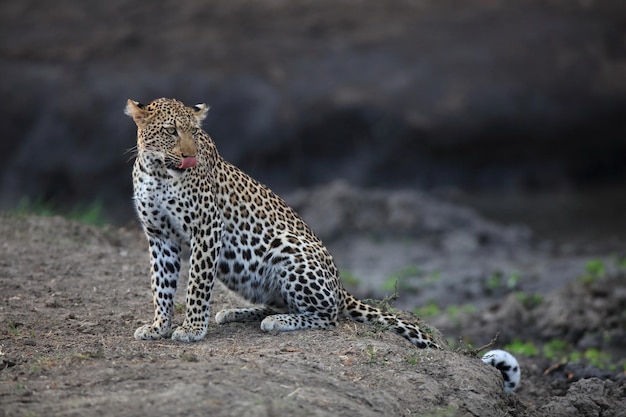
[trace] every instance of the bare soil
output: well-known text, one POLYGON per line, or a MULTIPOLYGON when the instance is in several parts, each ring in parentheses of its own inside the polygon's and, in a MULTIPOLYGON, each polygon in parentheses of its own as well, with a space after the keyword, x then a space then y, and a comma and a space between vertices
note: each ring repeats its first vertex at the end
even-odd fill
MULTIPOLYGON (((262 333, 256 324, 213 326, 204 342, 184 345, 167 340, 151 343, 135 341, 132 336, 135 328, 151 318, 144 239, 138 231, 97 229, 58 218, 18 217, 3 216, 0 228, 5 239, 2 257, 3 278, 1 344, 3 365, 0 394, 3 414, 9 416, 38 415, 290 415, 404 415, 431 410, 480 410, 478 403, 466 403, 469 398, 486 396, 492 410, 502 410, 508 400, 501 392, 499 374, 476 359, 447 352, 419 351, 396 336, 346 322, 334 331, 307 331, 273 335, 262 333)), ((219 288, 212 303, 215 309, 242 303, 219 288)))
MULTIPOLYGON (((516 394, 505 395, 500 374, 471 354, 449 351, 418 350, 394 334, 346 321, 333 331, 304 331, 276 334, 262 333, 257 324, 212 325, 205 340, 190 345, 169 341, 147 342, 133 340, 134 329, 152 318, 145 238, 137 228, 97 228, 54 217, 4 215, 0 216, 1 253, 0 262, 0 416, 145 416, 195 415, 230 416, 355 416, 391 415, 534 416, 626 416, 624 378, 620 371, 590 373, 588 369, 568 369, 566 365, 544 373, 552 364, 543 359, 519 356, 523 381, 516 394)), ((519 310, 505 309, 512 303, 504 297, 499 304, 469 317, 475 325, 462 330, 464 337, 487 338, 494 336, 492 327, 481 328, 479 322, 493 323, 493 311, 506 311, 497 316, 501 326, 519 326, 519 310)), ((624 276, 609 282, 609 291, 600 291, 611 306, 603 322, 624 332, 624 276)), ((242 301, 218 286, 212 301, 212 312, 231 306, 240 306, 242 301)), ((183 312, 178 309, 174 322, 182 323, 183 312)), ((550 329, 550 320, 542 321, 543 329, 550 329)), ((586 298, 585 291, 569 295, 586 298)), ((177 303, 185 303, 180 293, 177 303)))

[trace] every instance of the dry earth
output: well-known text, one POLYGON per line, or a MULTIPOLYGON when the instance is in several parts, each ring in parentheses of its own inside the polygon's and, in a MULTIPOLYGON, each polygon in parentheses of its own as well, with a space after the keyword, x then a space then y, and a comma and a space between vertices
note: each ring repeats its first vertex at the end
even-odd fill
MULTIPOLYGON (((133 329, 151 317, 143 239, 137 231, 101 230, 57 218, 17 217, 2 216, 1 228, 5 239, 2 258, 3 282, 1 340, 4 365, 0 395, 3 413, 8 416, 59 415, 277 415, 407 415, 449 410, 478 415, 488 409, 494 416, 507 409, 510 400, 501 392, 499 374, 477 359, 453 353, 417 350, 398 337, 345 322, 336 331, 309 331, 274 335, 262 333, 255 325, 213 326, 204 342, 187 345, 167 341, 150 343, 132 340, 133 329)), ((237 304, 236 300, 219 289, 213 302, 214 309, 237 304)))
MULTIPOLYGON (((544 371, 554 364, 539 358, 517 356, 523 369, 523 383, 517 393, 509 396, 502 391, 500 374, 474 356, 451 351, 418 350, 391 333, 345 321, 336 330, 265 334, 255 324, 213 325, 204 341, 187 345, 166 340, 152 343, 133 340, 133 329, 152 318, 144 238, 136 228, 96 228, 55 217, 16 216, 1 215, 0 294, 0 416, 88 416, 105 415, 128 416, 209 415, 228 416, 339 415, 516 416, 626 416, 624 374, 563 363, 544 376, 544 371)), ((596 284, 591 298, 588 291, 569 288, 565 302, 560 289, 547 299, 583 306, 585 300, 610 307, 594 310, 596 332, 624 338, 626 295, 624 275, 596 284)), ((520 317, 526 310, 505 297, 497 304, 464 318, 472 323, 462 330, 441 321, 452 332, 445 337, 489 338, 500 328, 525 326, 530 334, 537 321, 533 314, 520 317)), ((220 287, 212 300, 212 311, 242 303, 220 287)), ((563 321, 551 322, 549 314, 569 314, 546 307, 543 311, 542 331, 568 328, 563 321)), ((614 347, 616 355, 624 355, 623 345, 614 347)), ((174 321, 182 322, 182 311, 178 311, 174 321)))

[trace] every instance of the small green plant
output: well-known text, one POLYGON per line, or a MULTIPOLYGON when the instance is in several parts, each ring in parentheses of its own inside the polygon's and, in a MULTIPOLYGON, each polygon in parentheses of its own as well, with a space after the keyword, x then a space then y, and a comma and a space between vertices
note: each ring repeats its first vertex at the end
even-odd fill
POLYGON ((420 276, 420 285, 424 286, 427 285, 431 285, 440 281, 441 281, 442 276, 440 271, 434 270, 436 271, 426 272, 422 272, 420 276))
POLYGON ((340 270, 340 276, 342 281, 346 286, 351 287, 357 287, 360 283, 360 279, 351 272, 346 270, 342 270, 341 272, 340 270))
POLYGON ((558 361, 562 360, 567 357, 567 355, 569 348, 568 344, 564 340, 558 339, 552 339, 543 346, 542 350, 545 357, 553 361, 558 361))
POLYGON ((398 287, 403 291, 410 292, 414 290, 414 288, 405 282, 407 278, 414 277, 418 277, 421 275, 421 271, 419 269, 416 265, 410 265, 406 267, 391 274, 390 274, 382 285, 381 289, 384 291, 391 291, 398 287))
POLYGON ((67 216, 69 219, 96 226, 102 226, 106 223, 103 204, 98 198, 90 204, 79 204, 72 209, 67 216))
POLYGON ((586 284, 590 284, 602 279, 605 278, 607 272, 605 264, 603 260, 597 259, 586 261, 585 268, 585 273, 579 277, 579 281, 586 284))
POLYGON ((376 362, 376 355, 378 351, 373 345, 367 345, 365 349, 365 352, 368 356, 368 364, 375 364, 376 362))
POLYGON ((406 362, 411 365, 416 365, 420 362, 418 357, 417 354, 414 353, 412 354, 406 358, 406 362))
POLYGON ((63 210, 53 203, 40 197, 32 199, 28 197, 22 197, 18 202, 12 213, 19 216, 26 215, 49 216, 61 215, 71 220, 75 220, 84 223, 99 226, 106 224, 106 219, 104 207, 101 200, 97 199, 88 204, 84 203, 80 203, 76 205, 68 211, 63 210))
POLYGON ((431 300, 425 305, 414 309, 413 313, 419 317, 432 317, 437 315, 441 312, 438 306, 435 301, 431 300))
POLYGON ((507 280, 506 285, 508 289, 513 289, 515 288, 519 285, 521 278, 520 272, 514 271, 509 276, 507 280))
POLYGON ((42 368, 40 365, 36 364, 30 366, 30 372, 33 374, 37 375, 42 373, 42 368))
POLYGON ((494 291, 501 287, 502 285, 502 277, 501 273, 497 272, 490 274, 485 283, 485 288, 489 291, 494 291))
POLYGON ((502 272, 496 271, 491 274, 485 281, 484 286, 487 291, 492 292, 502 288, 505 288, 509 290, 512 290, 518 287, 521 277, 520 273, 516 271, 512 272, 507 278, 502 272))
POLYGON ((14 336, 19 336, 21 333, 20 324, 10 321, 8 322, 9 330, 10 334, 14 336))
POLYGON ((72 356, 76 359, 84 361, 84 360, 95 359, 101 359, 105 357, 104 351, 102 350, 97 350, 95 351, 77 352, 72 356))
POLYGON ((185 313, 186 308, 185 304, 179 302, 175 302, 174 307, 175 313, 177 314, 181 314, 185 313))
POLYGON ((199 360, 196 354, 183 352, 180 356, 180 359, 185 362, 198 362, 199 360))
POLYGON ((537 306, 543 302, 543 296, 539 294, 528 293, 521 291, 515 294, 516 299, 526 307, 526 308, 531 309, 537 306))
POLYGON ((499 274, 492 274, 487 280, 486 285, 487 289, 493 291, 498 289, 502 287, 502 276, 499 274))
POLYGON ((391 305, 398 299, 399 295, 397 285, 397 281, 395 282, 396 286, 393 288, 393 292, 389 295, 385 296, 384 298, 380 300, 367 298, 362 300, 363 302, 379 309, 392 313, 397 310, 391 305))
POLYGON ((519 355, 530 356, 530 357, 538 355, 538 350, 536 346, 531 342, 523 342, 516 338, 513 342, 505 346, 504 349, 514 355, 519 354, 519 355))
POLYGON ((463 315, 473 314, 477 311, 477 307, 472 304, 465 304, 463 305, 451 305, 446 308, 446 313, 449 318, 456 321, 463 315))
POLYGON ((611 359, 612 359, 610 355, 595 348, 590 348, 584 351, 583 356, 590 364, 598 368, 602 369, 606 369, 610 367, 611 359))
POLYGON ((447 336, 445 339, 448 345, 451 349, 457 349, 460 345, 460 344, 458 339, 452 336, 447 336))
POLYGON ((611 355, 596 348, 589 348, 582 352, 579 351, 571 352, 565 360, 571 362, 585 362, 597 368, 608 370, 613 372, 621 370, 626 373, 626 362, 622 360, 617 362, 613 360, 611 355))
POLYGON ((50 203, 46 202, 43 198, 39 197, 34 199, 27 197, 21 197, 16 206, 12 212, 17 215, 21 215, 32 214, 40 216, 53 216, 55 213, 50 203))

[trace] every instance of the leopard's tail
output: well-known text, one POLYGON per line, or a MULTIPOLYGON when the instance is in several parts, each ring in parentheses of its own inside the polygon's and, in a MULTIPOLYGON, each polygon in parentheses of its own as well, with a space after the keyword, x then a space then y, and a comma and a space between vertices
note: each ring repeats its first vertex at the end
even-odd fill
POLYGON ((407 339, 413 344, 419 348, 427 348, 442 349, 442 347, 436 343, 431 335, 424 332, 418 325, 399 318, 392 314, 367 304, 348 293, 345 291, 344 305, 341 314, 355 321, 372 325, 378 324, 383 326, 407 339))

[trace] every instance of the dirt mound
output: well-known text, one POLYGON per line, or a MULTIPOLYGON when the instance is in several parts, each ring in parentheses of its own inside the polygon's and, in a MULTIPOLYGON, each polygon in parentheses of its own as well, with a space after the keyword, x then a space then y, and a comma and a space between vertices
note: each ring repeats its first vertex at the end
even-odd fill
POLYGON ((524 294, 511 294, 501 302, 493 304, 483 312, 462 318, 460 326, 466 331, 481 328, 487 331, 500 329, 503 342, 509 342, 515 339, 530 339, 546 342, 559 339, 577 349, 594 348, 609 352, 615 352, 625 356, 626 333, 626 274, 619 272, 603 278, 597 278, 592 282, 576 281, 559 290, 541 297, 524 294), (507 328, 501 325, 506 320, 507 328))
MULTIPOLYGON (((205 341, 187 345, 166 340, 152 343, 134 341, 133 330, 151 318, 147 255, 143 235, 137 230, 96 228, 57 218, 0 216, 0 233, 4 238, 0 255, 2 293, 0 299, 0 416, 42 415, 91 416, 107 414, 123 416, 148 415, 319 415, 408 415, 559 416, 618 415, 626 408, 623 381, 612 375, 582 374, 578 381, 568 379, 565 366, 544 376, 551 363, 536 357, 518 357, 522 370, 522 385, 515 395, 504 394, 500 373, 473 356, 459 353, 417 350, 395 334, 345 321, 335 331, 305 331, 272 335, 262 333, 256 324, 213 325, 205 341)), ((603 318, 588 324, 579 343, 595 332, 591 325, 607 324, 596 331, 603 335, 610 329, 616 337, 624 327, 616 308, 623 310, 623 277, 606 283, 615 290, 607 292, 592 283, 592 297, 577 287, 546 297, 546 306, 531 311, 530 321, 543 315, 553 317, 548 299, 570 298, 570 306, 604 305, 593 310, 603 318)), ((512 301, 508 299, 472 317, 463 334, 478 340, 491 333, 497 323, 518 328, 529 325, 507 307, 512 301)), ((213 311, 243 303, 219 286, 212 302, 213 311)), ((536 322, 548 338, 554 333, 566 338, 562 322, 546 320, 536 322)), ((179 293, 175 322, 181 323, 183 300, 179 293)))
MULTIPOLYGON (((499 415, 507 408, 508 397, 503 393, 499 373, 476 358, 453 353, 418 350, 393 334, 345 322, 335 331, 307 331, 273 335, 263 334, 255 324, 212 327, 204 342, 187 345, 165 341, 153 343, 137 342, 132 337, 134 328, 151 317, 146 256, 142 237, 138 231, 101 230, 57 218, 1 216, 0 230, 5 238, 0 263, 3 269, 2 284, 0 343, 3 365, 0 374, 3 415, 126 415, 301 415, 404 415, 445 410, 465 414, 499 415)), ((219 288, 213 302, 214 309, 242 303, 219 288)), ((181 321, 180 310, 175 319, 181 321)))
MULTIPOLYGON (((337 183, 288 196, 289 200, 327 241, 338 262, 378 271, 392 264, 375 265, 382 259, 406 262, 430 258, 450 264, 441 270, 442 282, 429 289, 405 284, 402 305, 423 306, 425 296, 434 296, 443 308, 456 300, 474 300, 484 307, 454 315, 441 313, 426 320, 441 329, 448 340, 461 338, 479 347, 500 332, 496 347, 526 343, 517 349, 532 347, 537 351, 516 355, 522 369, 522 384, 515 394, 505 395, 500 374, 473 355, 419 350, 391 333, 345 321, 335 331, 306 331, 273 335, 262 333, 256 324, 213 325, 205 341, 188 345, 164 341, 149 343, 133 340, 134 329, 152 318, 145 239, 139 229, 95 228, 56 217, 0 216, 0 233, 3 237, 0 261, 0 415, 224 415, 404 415, 557 416, 622 415, 626 407, 624 363, 626 289, 623 268, 604 269, 599 263, 581 276, 569 272, 578 261, 535 249, 525 228, 502 226, 486 220, 471 211, 416 192, 368 191, 337 183), (505 270, 515 263, 524 276, 532 265, 542 271, 529 287, 523 279, 507 292, 497 289, 470 296, 469 289, 483 285, 462 275, 463 270, 492 268, 496 259, 505 270), (553 275, 555 263, 561 264, 560 278, 553 275), (521 290, 533 287, 543 289, 539 294, 521 290), (549 282, 568 280, 564 286, 549 282), (584 352, 579 358, 570 352, 584 352)), ((212 311, 243 304, 219 285, 212 301, 212 311)), ((175 323, 183 321, 184 290, 177 297, 175 323)), ((418 274, 407 283, 428 281, 429 277, 418 274)))

